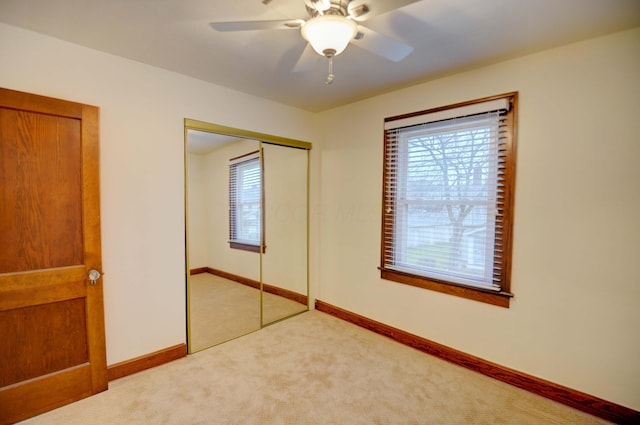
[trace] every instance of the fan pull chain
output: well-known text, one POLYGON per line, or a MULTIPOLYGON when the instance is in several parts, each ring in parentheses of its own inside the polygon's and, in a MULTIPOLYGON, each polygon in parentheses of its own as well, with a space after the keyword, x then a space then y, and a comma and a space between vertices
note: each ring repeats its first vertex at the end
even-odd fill
POLYGON ((333 56, 331 56, 327 59, 329 59, 329 65, 327 78, 325 82, 325 84, 329 84, 328 85, 332 84, 333 80, 334 80, 333 67, 333 56))

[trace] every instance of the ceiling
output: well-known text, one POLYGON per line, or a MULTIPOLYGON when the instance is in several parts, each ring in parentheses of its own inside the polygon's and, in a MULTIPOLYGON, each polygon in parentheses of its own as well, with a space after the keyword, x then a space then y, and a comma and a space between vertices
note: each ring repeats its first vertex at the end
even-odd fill
POLYGON ((419 0, 412 3, 405 0, 353 0, 353 4, 367 2, 372 12, 391 3, 411 3, 396 10, 371 17, 362 24, 369 29, 412 46, 414 50, 401 62, 390 61, 359 47, 356 40, 334 59, 333 71, 336 76, 332 85, 325 84, 328 67, 328 60, 318 55, 307 70, 293 71, 307 44, 297 29, 232 32, 216 32, 208 24, 213 21, 231 21, 309 18, 303 0, 272 0, 268 5, 256 0, 0 0, 0 21, 223 86, 314 112, 320 111, 450 73, 588 38, 640 26, 640 0, 419 0))
POLYGON ((238 137, 204 131, 190 129, 187 130, 188 150, 189 153, 203 155, 201 154, 206 154, 221 147, 234 142, 240 140, 238 137))

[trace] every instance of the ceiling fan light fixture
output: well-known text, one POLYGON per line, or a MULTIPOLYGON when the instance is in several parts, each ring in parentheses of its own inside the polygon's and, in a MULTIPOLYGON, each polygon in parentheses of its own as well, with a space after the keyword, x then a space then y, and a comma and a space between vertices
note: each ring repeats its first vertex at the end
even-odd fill
POLYGON ((327 56, 327 51, 333 55, 337 55, 344 51, 351 39, 353 39, 358 32, 357 25, 355 22, 343 16, 335 15, 320 15, 309 20, 301 27, 301 32, 303 36, 317 53, 323 56, 327 56))

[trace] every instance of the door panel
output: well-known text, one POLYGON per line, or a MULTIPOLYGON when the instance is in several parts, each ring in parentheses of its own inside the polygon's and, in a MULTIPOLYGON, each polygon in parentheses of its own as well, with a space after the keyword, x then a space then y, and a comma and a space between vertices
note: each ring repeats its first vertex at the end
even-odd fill
POLYGON ((101 256, 99 201, 98 108, 81 104, 8 90, 0 88, 0 342, 0 424, 15 422, 107 389, 103 307, 102 277, 92 286, 87 276, 91 269, 102 271, 101 256))
POLYGON ((2 250, 0 254, 0 271, 7 272, 32 270, 83 264, 82 222, 81 218, 82 206, 80 202, 82 189, 80 123, 79 119, 52 116, 29 112, 2 109, 0 113, 0 126, 2 137, 13 142, 3 143, 2 150, 3 205, 0 229, 4 242, 12 245, 13 249, 2 250))
POLYGON ((86 337, 85 304, 82 298, 68 300, 0 312, 0 322, 4 331, 3 345, 0 349, 0 357, 7 358, 12 357, 31 360, 27 362, 15 362, 13 367, 5 371, 0 378, 0 388, 50 373, 88 362, 87 344, 86 337), (34 352, 41 353, 37 357, 30 354, 34 352), (46 327, 41 324, 46 323, 46 327))

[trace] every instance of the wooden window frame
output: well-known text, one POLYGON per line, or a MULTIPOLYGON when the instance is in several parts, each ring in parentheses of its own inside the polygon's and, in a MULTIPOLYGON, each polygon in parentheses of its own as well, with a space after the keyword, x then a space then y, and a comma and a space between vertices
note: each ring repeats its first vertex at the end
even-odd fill
MULTIPOLYGON (((264 222, 264 186, 262 183, 264 179, 264 169, 261 149, 236 157, 229 159, 231 161, 257 154, 259 155, 257 159, 259 163, 261 185, 260 186, 260 230, 261 234, 260 239, 262 239, 255 244, 239 242, 233 238, 236 232, 234 225, 237 221, 235 217, 236 212, 235 201, 235 194, 231 184, 232 178, 230 174, 229 193, 229 248, 234 249, 258 253, 266 253, 264 222)), ((237 172, 237 168, 232 165, 230 169, 230 173, 237 172)))
POLYGON ((507 99, 510 105, 509 111, 504 114, 503 144, 504 152, 504 197, 497 207, 501 212, 500 216, 502 228, 502 240, 496 240, 494 251, 503 250, 499 267, 499 275, 500 289, 496 291, 432 278, 416 274, 385 268, 385 250, 392 244, 385 236, 385 229, 394 223, 388 223, 385 212, 390 201, 385 194, 386 189, 394 182, 387 172, 388 143, 387 130, 384 137, 382 220, 380 272, 382 279, 393 281, 498 306, 508 308, 513 294, 511 290, 511 263, 513 240, 513 228, 517 125, 518 93, 513 92, 504 94, 445 106, 408 114, 386 118, 385 122, 414 117, 499 99, 507 99))

